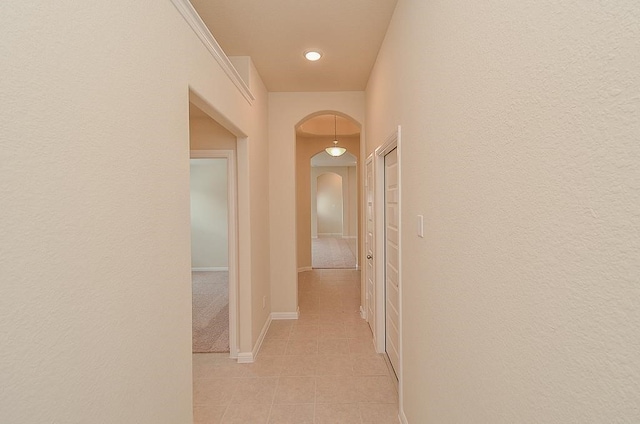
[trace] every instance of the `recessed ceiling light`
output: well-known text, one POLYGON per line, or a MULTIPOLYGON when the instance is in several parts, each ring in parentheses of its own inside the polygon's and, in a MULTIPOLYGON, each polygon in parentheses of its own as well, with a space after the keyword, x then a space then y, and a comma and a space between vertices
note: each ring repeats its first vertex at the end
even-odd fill
POLYGON ((304 55, 307 60, 311 61, 315 61, 319 60, 322 56, 322 53, 318 51, 306 51, 304 55))

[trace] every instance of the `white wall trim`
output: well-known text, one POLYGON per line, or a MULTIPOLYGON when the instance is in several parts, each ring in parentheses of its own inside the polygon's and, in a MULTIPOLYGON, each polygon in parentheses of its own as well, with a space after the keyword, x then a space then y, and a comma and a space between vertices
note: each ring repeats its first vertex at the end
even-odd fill
POLYGON ((368 322, 373 331, 373 340, 376 351, 378 351, 377 344, 378 333, 376 325, 377 310, 376 295, 376 269, 377 257, 375 238, 376 240, 375 215, 375 172, 374 153, 371 153, 366 159, 363 167, 363 173, 362 180, 363 184, 362 207, 363 214, 362 218, 363 224, 363 247, 362 251, 363 261, 363 271, 361 274, 361 285, 364 289, 361 301, 364 307, 368 322), (371 246, 368 246, 368 209, 369 201, 368 197, 370 188, 372 193, 372 217, 373 225, 371 242, 371 246), (371 249, 372 259, 372 267, 369 276, 368 261, 369 248, 371 249), (373 282, 373 290, 371 296, 369 296, 369 277, 373 282), (371 170, 371 182, 369 182, 368 170, 369 166, 371 170), (372 310, 372 315, 369 317, 369 310, 372 310))
POLYGON ((253 363, 257 357, 262 344, 270 326, 271 320, 272 322, 271 316, 268 316, 266 321, 256 342, 253 348, 252 352, 247 352, 239 353, 237 359, 237 363, 253 363))
POLYGON ((250 104, 253 104, 255 97, 251 92, 249 88, 220 46, 192 5, 188 0, 171 0, 176 8, 220 66, 231 81, 250 104))
POLYGON ((237 363, 253 363, 255 360, 252 352, 242 352, 237 354, 237 363))
POLYGON ((262 344, 270 326, 271 322, 274 320, 297 320, 299 317, 299 309, 295 312, 273 312, 269 315, 255 344, 252 352, 242 352, 237 355, 237 363, 253 363, 257 357, 262 344))
POLYGON ((360 315, 362 319, 367 320, 367 313, 365 309, 365 308, 362 307, 364 306, 360 306, 360 315))
POLYGON ((297 269, 298 273, 303 272, 310 271, 314 269, 310 266, 306 266, 308 267, 301 267, 297 269))
POLYGON ((401 128, 400 126, 390 135, 382 145, 375 149, 374 160, 374 243, 375 246, 374 257, 379 259, 375 261, 375 295, 376 309, 375 313, 376 327, 375 347, 377 352, 384 353, 386 336, 384 323, 386 317, 385 298, 384 294, 385 288, 385 277, 384 273, 385 261, 384 216, 385 218, 384 187, 384 157, 394 149, 397 149, 398 163, 398 184, 400 188, 398 196, 398 213, 400 217, 398 225, 399 238, 398 243, 399 256, 398 260, 399 304, 400 311, 399 318, 399 344, 398 349, 399 363, 396 371, 398 379, 399 408, 402 412, 403 400, 403 390, 402 386, 403 378, 403 306, 402 297, 403 293, 402 274, 402 166, 401 143, 401 128))
POLYGON ((272 312, 270 316, 272 320, 295 320, 299 319, 299 310, 295 312, 272 312))
POLYGON ((196 272, 211 271, 215 272, 224 271, 229 271, 229 267, 194 267, 193 269, 192 267, 192 272, 196 272))
POLYGON ((254 360, 257 356, 272 321, 272 319, 270 315, 267 318, 267 319, 255 344, 252 352, 254 360))
POLYGON ((401 410, 400 408, 398 417, 401 424, 408 424, 408 421, 404 412, 402 409, 401 410))

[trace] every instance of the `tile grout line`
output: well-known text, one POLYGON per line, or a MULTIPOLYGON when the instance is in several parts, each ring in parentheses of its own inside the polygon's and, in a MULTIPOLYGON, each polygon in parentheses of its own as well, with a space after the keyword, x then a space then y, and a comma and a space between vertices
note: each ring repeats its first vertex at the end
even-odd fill
POLYGON ((277 379, 276 385, 273 396, 269 411, 269 413, 267 417, 267 420, 265 424, 268 424, 271 418, 271 414, 272 414, 276 396, 280 385, 280 376, 278 376, 278 381, 277 379))

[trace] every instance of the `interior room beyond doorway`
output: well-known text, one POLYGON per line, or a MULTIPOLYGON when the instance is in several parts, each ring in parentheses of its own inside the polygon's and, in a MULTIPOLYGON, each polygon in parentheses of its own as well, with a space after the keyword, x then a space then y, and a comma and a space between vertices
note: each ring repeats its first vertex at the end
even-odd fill
POLYGON ((296 128, 296 171, 298 270, 303 271, 315 268, 358 268, 359 237, 360 179, 358 164, 360 145, 360 126, 350 118, 332 113, 322 113, 303 120, 296 128), (325 149, 336 145, 345 149, 345 153, 336 157, 329 155, 325 149))

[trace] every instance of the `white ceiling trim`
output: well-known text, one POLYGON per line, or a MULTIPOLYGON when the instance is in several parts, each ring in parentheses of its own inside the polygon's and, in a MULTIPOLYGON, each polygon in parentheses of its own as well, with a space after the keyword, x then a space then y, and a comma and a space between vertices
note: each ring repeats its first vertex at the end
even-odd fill
POLYGON ((228 58, 201 18, 188 0, 170 0, 215 59, 229 78, 249 103, 253 104, 255 97, 228 58))

